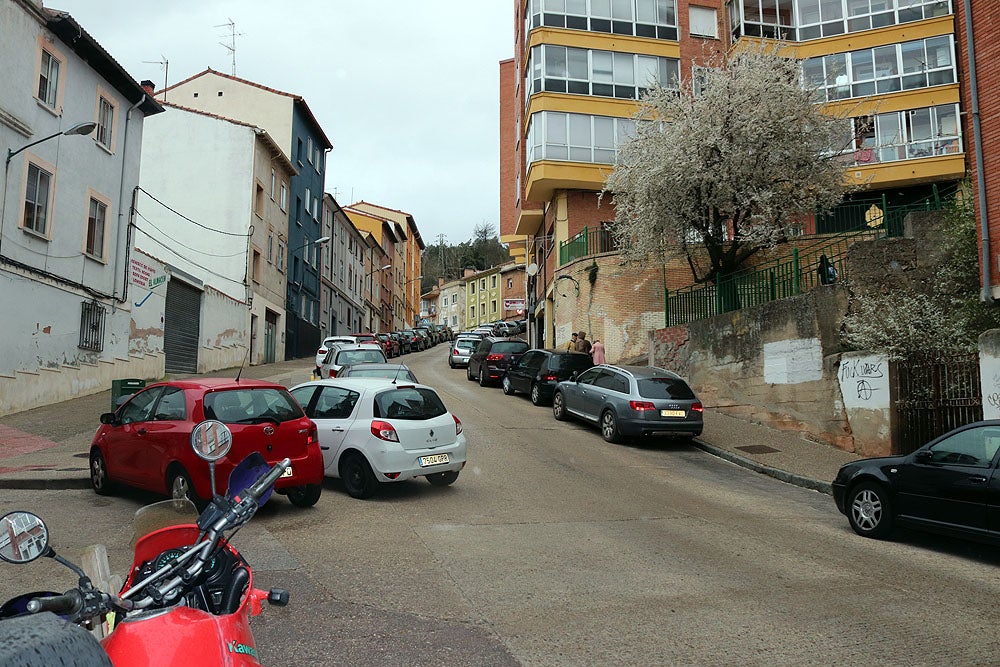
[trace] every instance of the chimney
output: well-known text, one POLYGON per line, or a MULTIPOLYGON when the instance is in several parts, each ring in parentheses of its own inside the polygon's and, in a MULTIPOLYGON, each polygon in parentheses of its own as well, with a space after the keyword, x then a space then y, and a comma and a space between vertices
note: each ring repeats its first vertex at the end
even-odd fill
POLYGON ((445 282, 445 281, 444 277, 439 277, 438 280, 438 287, 440 288, 444 286, 445 282))
POLYGON ((148 97, 153 98, 155 90, 155 85, 152 81, 147 79, 148 80, 142 80, 140 84, 148 97))

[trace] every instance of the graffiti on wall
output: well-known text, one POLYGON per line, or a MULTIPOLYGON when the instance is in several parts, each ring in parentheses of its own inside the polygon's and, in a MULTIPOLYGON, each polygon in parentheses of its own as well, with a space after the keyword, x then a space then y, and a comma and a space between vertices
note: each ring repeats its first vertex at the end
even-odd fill
POLYGON ((888 409, 889 402, 888 359, 883 355, 864 353, 845 353, 841 359, 839 377, 841 391, 845 407, 850 408, 877 410, 888 409))

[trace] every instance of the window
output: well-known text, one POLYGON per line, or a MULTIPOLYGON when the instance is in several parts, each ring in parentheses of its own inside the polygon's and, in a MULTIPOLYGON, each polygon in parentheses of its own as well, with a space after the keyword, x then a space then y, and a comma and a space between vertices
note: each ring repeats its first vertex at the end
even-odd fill
POLYGON ((301 139, 297 139, 296 159, 301 167, 302 164, 303 143, 301 139))
POLYGON ((507 284, 507 288, 509 289, 513 288, 513 279, 509 278, 508 277, 507 284))
POLYGON ((1000 445, 1000 430, 994 428, 982 427, 965 430, 950 437, 929 449, 931 462, 942 464, 951 464, 966 465, 985 468, 990 466, 1000 445))
POLYGON ((486 280, 484 277, 480 282, 480 290, 482 291, 486 290, 486 280))
POLYGON ((540 112, 531 115, 528 130, 528 143, 527 164, 540 160, 569 160, 602 164, 614 164, 616 157, 616 148, 636 132, 633 119, 552 112, 540 112))
POLYGON ((273 251, 274 237, 273 233, 269 233, 268 237, 267 246, 267 260, 270 264, 273 260, 273 251))
POLYGON ((451 294, 451 302, 452 304, 456 304, 457 302, 457 294, 453 294, 452 296, 451 294))
POLYGON ((314 162, 313 147, 312 137, 307 138, 307 143, 306 154, 308 162, 311 164, 314 162))
POLYGON ((100 95, 99 100, 98 123, 96 130, 96 140, 108 150, 112 150, 112 139, 114 123, 114 114, 115 106, 106 98, 100 95))
POLYGON ((474 281, 469 283, 470 293, 471 294, 475 294, 476 289, 476 285, 474 281))
POLYGON ((42 49, 38 88, 38 99, 48 106, 54 109, 57 104, 59 77, 61 62, 51 53, 48 50, 42 49))
POLYGON ((497 314, 497 299, 496 301, 495 299, 491 301, 491 313, 495 314, 496 312, 497 314))
POLYGON ((470 318, 475 318, 476 316, 476 310, 475 306, 470 306, 470 318))
POLYGON ((278 270, 283 272, 285 268, 285 244, 279 240, 278 246, 278 250, 277 259, 278 270))
POLYGON ((96 299, 82 304, 79 348, 102 352, 103 347, 106 309, 96 299))
POLYGON ((530 96, 544 91, 564 93, 635 99, 648 88, 659 82, 666 87, 677 88, 679 79, 679 59, 549 45, 541 45, 532 48, 529 54, 526 105, 530 96))
POLYGON ((89 210, 87 224, 87 230, 85 252, 92 257, 103 260, 104 256, 104 248, 107 212, 107 205, 103 202, 91 197, 89 201, 89 210))
POLYGON ((252 263, 251 269, 252 275, 252 280, 257 283, 260 283, 261 269, 261 254, 258 250, 253 250, 252 263))
POLYGON ((676 4, 674 0, 591 0, 588 11, 588 0, 528 0, 524 22, 524 33, 526 42, 530 31, 543 26, 671 40, 677 40, 676 4))
POLYGON ((714 38, 718 38, 718 30, 716 12, 714 8, 696 6, 692 5, 689 8, 690 35, 714 38))
POLYGON ((497 277, 498 276, 495 275, 491 276, 491 288, 495 289, 497 286, 497 277))
POLYGON ((264 217, 264 202, 265 196, 263 183, 257 182, 255 187, 254 206, 254 213, 259 217, 264 217))
POLYGON ((33 163, 29 163, 24 208, 23 227, 44 236, 48 233, 47 217, 49 206, 52 174, 33 163))
POLYGON ((286 183, 282 182, 280 188, 280 207, 283 212, 287 212, 287 198, 288 192, 286 183))
POLYGON ((276 174, 274 169, 271 170, 270 183, 269 196, 272 201, 274 200, 275 194, 276 178, 276 174))

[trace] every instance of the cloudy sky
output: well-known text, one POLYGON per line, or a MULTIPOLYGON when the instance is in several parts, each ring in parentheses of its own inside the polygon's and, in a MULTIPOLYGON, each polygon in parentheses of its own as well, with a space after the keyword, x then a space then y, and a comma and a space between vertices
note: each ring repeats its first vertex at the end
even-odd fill
POLYGON ((486 223, 499 231, 499 61, 513 56, 513 2, 507 0, 295 0, 285 3, 257 0, 43 0, 46 7, 68 11, 138 81, 149 78, 163 88, 165 69, 158 61, 167 60, 170 85, 209 68, 232 74, 232 54, 219 42, 230 43, 228 22, 236 23, 236 76, 304 97, 334 146, 327 165, 326 188, 343 206, 361 199, 412 213, 427 245, 436 244, 441 233, 451 245, 470 239, 475 225, 486 223))

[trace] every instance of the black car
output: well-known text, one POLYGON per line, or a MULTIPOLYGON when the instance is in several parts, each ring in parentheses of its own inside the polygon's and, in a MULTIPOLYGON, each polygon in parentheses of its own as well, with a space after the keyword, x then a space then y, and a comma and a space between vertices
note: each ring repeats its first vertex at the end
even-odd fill
POLYGON ((574 373, 579 373, 593 366, 592 358, 588 354, 563 350, 531 349, 509 366, 501 382, 505 394, 512 395, 519 391, 529 393, 532 403, 537 406, 545 404, 551 400, 556 384, 561 381, 570 379, 574 373))
POLYGON ((908 455, 863 459, 842 466, 831 486, 838 510, 845 514, 855 532, 866 537, 883 538, 889 535, 897 524, 1000 543, 1000 476, 997 472, 998 454, 1000 447, 1000 419, 972 423, 946 433, 908 455))
POLYGON ((510 364, 518 359, 528 348, 528 343, 520 339, 488 336, 482 339, 474 352, 470 355, 467 370, 467 378, 471 381, 478 380, 480 386, 488 386, 500 380, 510 364))

